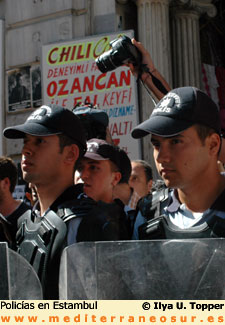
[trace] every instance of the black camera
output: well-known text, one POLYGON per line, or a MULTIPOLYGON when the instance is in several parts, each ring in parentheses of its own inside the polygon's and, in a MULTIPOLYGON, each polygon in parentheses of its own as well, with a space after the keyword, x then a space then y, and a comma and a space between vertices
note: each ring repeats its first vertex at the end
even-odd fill
POLYGON ((120 66, 128 63, 132 63, 135 66, 141 66, 142 58, 142 56, 140 52, 132 43, 130 38, 126 36, 122 36, 118 38, 111 41, 110 44, 111 49, 109 51, 105 52, 96 59, 95 61, 97 65, 99 70, 103 73, 113 70, 120 66))
POLYGON ((101 110, 96 108, 90 103, 80 104, 79 102, 73 109, 73 113, 79 117, 83 125, 86 132, 86 139, 88 140, 94 138, 102 139, 105 140, 106 138, 106 129, 109 123, 109 119, 107 113, 101 110))

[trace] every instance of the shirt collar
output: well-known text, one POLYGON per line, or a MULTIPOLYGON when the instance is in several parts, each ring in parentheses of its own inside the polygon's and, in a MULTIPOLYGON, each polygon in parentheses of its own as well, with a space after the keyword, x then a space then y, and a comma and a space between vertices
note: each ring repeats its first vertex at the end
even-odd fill
POLYGON ((83 188, 83 184, 79 184, 71 186, 64 191, 51 205, 49 208, 55 212, 57 211, 59 205, 60 205, 65 202, 76 199, 77 197, 81 192, 83 188))
MULTIPOLYGON (((76 199, 83 189, 83 184, 76 184, 78 185, 73 185, 66 189, 51 205, 47 210, 45 213, 50 210, 52 210, 55 212, 57 212, 59 206, 65 202, 70 201, 76 199)), ((33 207, 32 211, 37 215, 39 210, 40 210, 40 205, 38 200, 33 207)))
MULTIPOLYGON (((178 198, 177 190, 175 188, 171 193, 171 195, 169 203, 166 209, 167 209, 168 212, 174 212, 178 211, 178 210, 181 205, 181 204, 178 198)), ((225 211, 224 203, 225 199, 225 190, 223 190, 223 191, 217 198, 210 208, 210 209, 217 210, 225 211)))
MULTIPOLYGON (((170 200, 168 205, 167 207, 167 211, 171 213, 173 212, 177 212, 181 205, 181 204, 178 198, 178 194, 176 189, 174 189, 171 194, 170 200)), ((218 210, 225 211, 224 203, 225 199, 225 190, 224 190, 215 201, 212 205, 210 209, 214 209, 218 210)))

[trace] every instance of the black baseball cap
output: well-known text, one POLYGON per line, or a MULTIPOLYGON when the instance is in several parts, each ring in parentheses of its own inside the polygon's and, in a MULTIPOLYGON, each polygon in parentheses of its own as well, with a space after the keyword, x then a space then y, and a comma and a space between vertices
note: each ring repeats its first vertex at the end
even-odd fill
POLYGON ((125 151, 118 147, 119 146, 112 145, 107 142, 104 140, 94 138, 87 141, 87 150, 83 158, 87 158, 95 160, 110 160, 116 165, 120 172, 122 177, 121 178, 120 183, 127 183, 130 177, 132 166, 131 168, 131 163, 129 158, 125 151))
POLYGON ((80 106, 82 107, 77 107, 73 109, 73 113, 79 117, 80 118, 87 116, 89 116, 92 120, 97 122, 101 124, 106 127, 108 126, 109 122, 108 114, 105 111, 87 106, 80 106))
POLYGON ((6 138, 15 139, 24 138, 25 134, 36 136, 48 136, 52 135, 63 134, 69 137, 74 140, 86 151, 86 143, 85 132, 82 124, 80 120, 73 112, 68 109, 55 105, 43 105, 32 113, 27 119, 24 124, 8 127, 2 131, 6 138))
POLYGON ((220 134, 220 117, 218 108, 215 102, 201 90, 194 87, 180 87, 182 88, 177 88, 171 91, 162 98, 154 109, 148 120, 145 121, 134 128, 131 133, 133 138, 140 138, 145 136, 150 133, 164 137, 174 136, 182 132, 195 124, 199 124, 207 126, 215 130, 216 133, 220 134))

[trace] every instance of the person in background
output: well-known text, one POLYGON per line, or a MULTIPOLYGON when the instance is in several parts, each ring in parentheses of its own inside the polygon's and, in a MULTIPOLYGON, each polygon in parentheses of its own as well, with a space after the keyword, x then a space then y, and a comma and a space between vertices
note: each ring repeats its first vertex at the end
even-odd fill
MULTIPOLYGON (((132 39, 132 41, 133 45, 137 47, 137 49, 141 52, 142 56, 142 63, 148 71, 143 72, 140 77, 142 81, 154 95, 159 101, 167 92, 171 90, 171 88, 165 79, 160 73, 154 64, 150 54, 145 48, 142 43, 139 42, 134 39, 132 39)), ((136 67, 131 63, 126 64, 128 65, 132 73, 137 77, 138 77, 138 72, 137 67, 136 67)))
POLYGON ((85 241, 96 240, 96 236, 101 233, 101 237, 98 236, 98 240, 116 240, 129 239, 129 223, 126 215, 124 212, 124 206, 121 201, 113 201, 117 198, 122 199, 119 197, 114 195, 114 191, 117 185, 126 183, 127 185, 131 171, 131 163, 126 153, 118 147, 108 143, 104 140, 94 138, 87 141, 87 151, 84 156, 80 161, 77 168, 80 179, 83 183, 83 193, 80 197, 81 202, 88 199, 91 204, 90 198, 95 202, 101 202, 98 207, 107 208, 108 206, 108 213, 104 213, 97 215, 97 213, 90 218, 76 219, 73 221, 74 225, 74 229, 70 234, 70 244, 74 242, 75 238, 77 237, 79 241, 85 241))
MULTIPOLYGON (((134 192, 136 192, 139 198, 146 196, 151 190, 153 182, 152 168, 150 164, 143 160, 135 160, 131 162, 132 168, 131 177, 130 175, 129 184, 131 188, 133 188, 134 192)), ((135 209, 136 207, 137 201, 133 199, 130 204, 131 204, 131 208, 135 209)))
POLYGON ((1 156, 0 159, 0 213, 4 218, 6 222, 5 227, 6 232, 4 232, 4 226, 2 226, 0 234, 0 241, 7 241, 11 247, 15 247, 16 234, 18 226, 17 223, 18 220, 21 215, 30 208, 22 200, 18 200, 13 197, 13 193, 15 189, 17 183, 18 171, 16 166, 14 162, 11 158, 5 156, 1 156))
POLYGON ((96 201, 102 200, 103 201, 109 203, 113 202, 113 189, 118 183, 122 183, 130 178, 131 166, 130 161, 127 155, 123 150, 116 146, 110 144, 103 140, 97 139, 90 139, 87 143, 87 151, 82 159, 79 164, 78 169, 81 178, 84 184, 84 192, 90 197, 96 201))

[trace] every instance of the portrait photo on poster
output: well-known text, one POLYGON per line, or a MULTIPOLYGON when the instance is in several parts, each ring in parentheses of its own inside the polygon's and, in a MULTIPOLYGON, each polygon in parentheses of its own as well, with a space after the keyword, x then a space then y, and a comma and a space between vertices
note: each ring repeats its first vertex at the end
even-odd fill
POLYGON ((30 88, 31 90, 30 73, 30 66, 25 66, 27 67, 23 67, 8 71, 7 73, 8 89, 8 111, 11 112, 29 108, 31 107, 31 93, 30 88))

